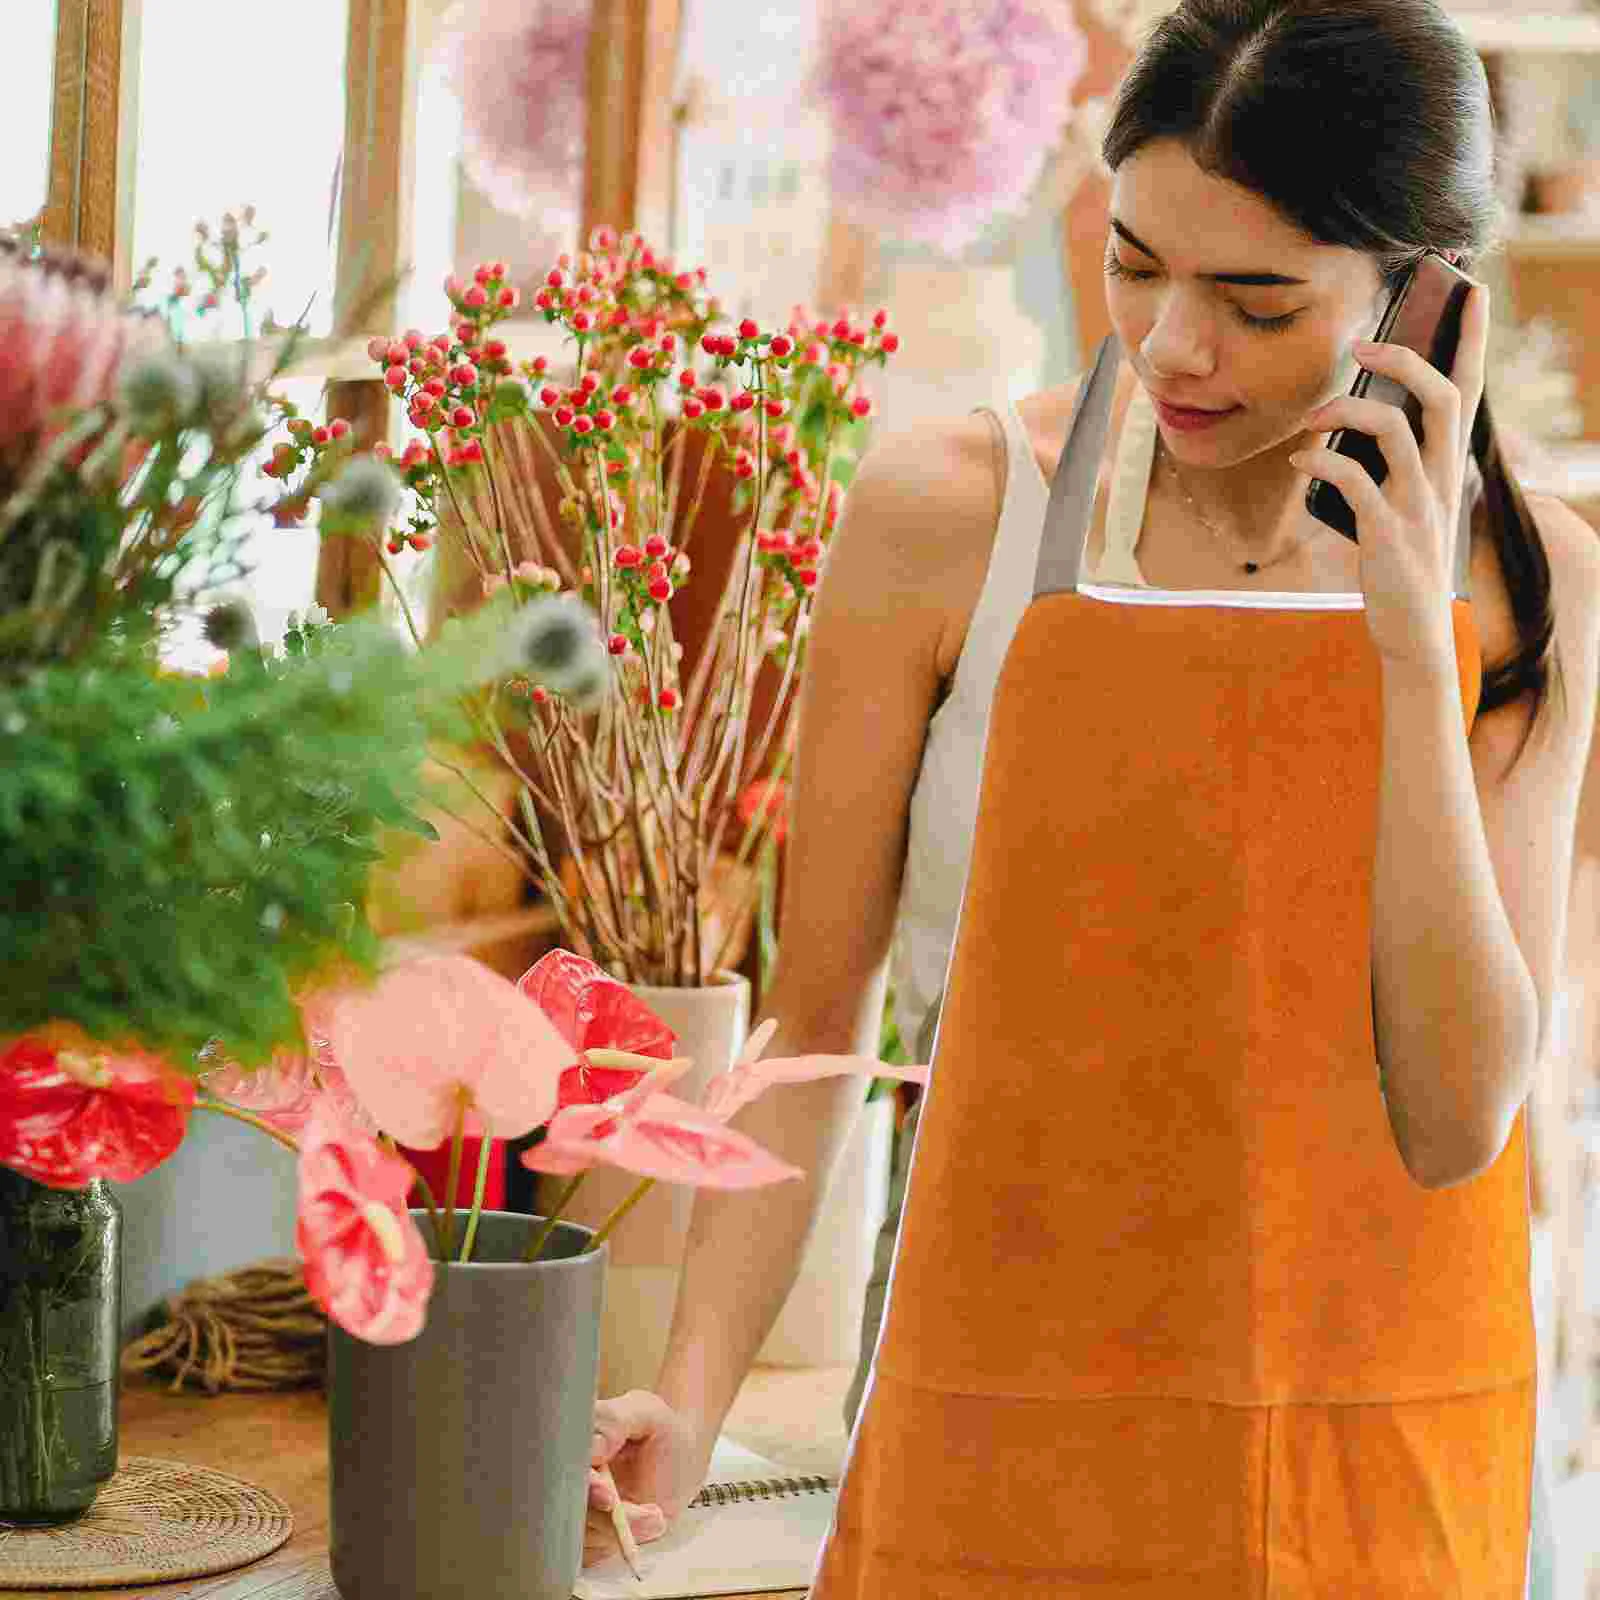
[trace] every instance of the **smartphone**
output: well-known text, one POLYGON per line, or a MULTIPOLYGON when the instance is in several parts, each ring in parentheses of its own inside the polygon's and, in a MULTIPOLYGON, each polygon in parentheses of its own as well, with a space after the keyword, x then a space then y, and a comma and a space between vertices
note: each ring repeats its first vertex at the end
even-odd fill
MULTIPOLYGON (((1429 252, 1416 265, 1392 295, 1373 337, 1374 342, 1400 344, 1416 351, 1447 377, 1453 369, 1460 338, 1462 312, 1473 282, 1436 252, 1429 252)), ((1350 391, 1351 397, 1384 400, 1402 409, 1420 446, 1424 436, 1421 402, 1407 387, 1385 375, 1362 369, 1350 391)), ((1314 478, 1307 489, 1306 506, 1311 515, 1354 542, 1357 538, 1355 515, 1341 491, 1331 483, 1314 478)), ((1363 465, 1376 483, 1382 485, 1388 474, 1388 465, 1375 436, 1347 427, 1334 431, 1326 447, 1363 465)))

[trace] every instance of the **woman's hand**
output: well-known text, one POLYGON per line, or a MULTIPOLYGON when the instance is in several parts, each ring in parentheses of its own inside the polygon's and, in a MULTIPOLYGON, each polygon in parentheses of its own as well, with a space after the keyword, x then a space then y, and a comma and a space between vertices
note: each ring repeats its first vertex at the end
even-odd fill
POLYGON ((636 1540, 641 1544, 660 1538, 702 1486, 710 1454, 692 1420, 649 1391, 634 1390, 615 1398, 596 1401, 583 1564, 587 1567, 619 1552, 610 1512, 616 1500, 600 1469, 609 1465, 636 1540))
POLYGON ((1389 469, 1381 488, 1363 465, 1323 447, 1303 450, 1289 457, 1295 467, 1340 489, 1353 510, 1359 539, 1360 574, 1369 631, 1385 663, 1456 678, 1451 601, 1455 541, 1472 426, 1483 392, 1489 321, 1488 288, 1477 283, 1465 300, 1458 353, 1450 376, 1439 373, 1424 357, 1401 345, 1360 343, 1354 347, 1359 364, 1401 383, 1422 402, 1424 444, 1420 449, 1402 409, 1385 401, 1338 396, 1307 415, 1306 426, 1321 435, 1346 426, 1375 437, 1389 469))

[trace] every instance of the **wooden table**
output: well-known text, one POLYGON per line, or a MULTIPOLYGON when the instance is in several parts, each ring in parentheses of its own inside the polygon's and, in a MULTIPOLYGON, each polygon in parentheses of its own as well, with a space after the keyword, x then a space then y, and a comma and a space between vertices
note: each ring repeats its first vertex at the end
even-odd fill
MULTIPOLYGON (((328 1547, 326 1405, 320 1392, 205 1397, 194 1393, 173 1394, 160 1384, 128 1380, 124 1385, 119 1416, 119 1445, 124 1454, 164 1457, 235 1474, 279 1495, 292 1507, 295 1530, 288 1544, 249 1566, 212 1577, 122 1589, 26 1591, 0 1588, 0 1600, 128 1600, 136 1596, 175 1600, 340 1600, 330 1575, 328 1547)), ((729 1416, 726 1431, 740 1443, 797 1471, 837 1472, 846 1440, 839 1409, 850 1377, 849 1369, 786 1370, 755 1369, 729 1416)), ((748 1597, 752 1600, 804 1600, 804 1589, 748 1597)))

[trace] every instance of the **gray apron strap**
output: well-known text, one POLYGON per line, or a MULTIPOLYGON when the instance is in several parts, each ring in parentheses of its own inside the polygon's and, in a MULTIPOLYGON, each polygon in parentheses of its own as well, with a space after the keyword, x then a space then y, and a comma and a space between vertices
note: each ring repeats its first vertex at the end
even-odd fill
POLYGON ((1041 539, 1032 597, 1076 589, 1086 537, 1092 518, 1094 495, 1114 393, 1121 348, 1114 332, 1103 339, 1089 377, 1080 390, 1071 422, 1053 480, 1041 539))

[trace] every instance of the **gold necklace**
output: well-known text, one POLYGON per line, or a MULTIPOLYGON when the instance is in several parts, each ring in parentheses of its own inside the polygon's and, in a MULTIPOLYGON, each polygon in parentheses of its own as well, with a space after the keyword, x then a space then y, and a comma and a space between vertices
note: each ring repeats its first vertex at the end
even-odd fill
MULTIPOLYGON (((1184 484, 1175 460, 1158 433, 1157 438, 1158 449, 1166 461, 1173 480, 1196 518, 1212 535, 1224 544, 1229 542, 1227 536, 1212 523, 1200 509, 1184 484)), ((1266 561, 1243 559, 1240 563, 1245 574, 1254 574, 1284 560, 1322 531, 1320 525, 1306 535, 1266 561)), ((1240 560, 1236 554, 1230 554, 1230 559, 1240 560)))

